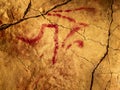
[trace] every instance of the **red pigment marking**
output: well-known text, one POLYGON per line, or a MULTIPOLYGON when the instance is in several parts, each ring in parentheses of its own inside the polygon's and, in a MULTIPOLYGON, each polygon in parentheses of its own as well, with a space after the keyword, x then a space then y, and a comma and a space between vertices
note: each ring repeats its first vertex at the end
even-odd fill
POLYGON ((79 40, 75 40, 77 41, 74 41, 74 43, 78 43, 78 45, 81 49, 84 45, 83 41, 79 40))
POLYGON ((90 11, 94 12, 95 10, 95 8, 85 7, 79 7, 81 8, 77 8, 72 11, 76 11, 83 10, 90 11))
POLYGON ((93 11, 91 12, 95 11, 95 8, 85 7, 81 7, 79 8, 73 9, 61 10, 55 10, 52 12, 56 12, 54 13, 59 12, 68 12, 77 11, 84 10, 89 11, 93 11))
POLYGON ((52 63, 55 64, 56 62, 56 58, 58 47, 59 49, 58 42, 58 25, 56 24, 48 24, 47 27, 52 28, 54 28, 55 29, 54 36, 55 47, 54 48, 54 54, 52 59, 52 63))
MULTIPOLYGON (((75 27, 73 27, 64 40, 65 42, 66 40, 66 39, 72 36, 74 36, 72 35, 76 33, 75 32, 79 31, 81 27, 79 26, 75 27)), ((80 23, 80 25, 82 25, 84 27, 88 26, 88 25, 84 23, 80 23)))
MULTIPOLYGON (((79 40, 77 40, 73 42, 73 44, 76 43, 77 43, 80 48, 82 48, 84 45, 83 41, 79 40)), ((72 44, 69 44, 66 49, 66 50, 70 48, 72 45, 72 44)))
POLYGON ((1 26, 2 22, 0 19, 0 24, 1 26))
POLYGON ((30 38, 19 37, 19 35, 17 38, 24 42, 30 44, 28 45, 33 45, 40 40, 43 35, 44 31, 43 33, 44 27, 45 26, 42 26, 40 31, 38 35, 34 38, 30 39, 30 38))
POLYGON ((62 47, 66 46, 65 45, 66 40, 70 37, 76 32, 81 29, 79 28, 81 27, 73 27, 64 40, 63 39, 62 47))
POLYGON ((43 78, 42 74, 41 76, 40 74, 39 76, 34 82, 32 85, 32 87, 36 86, 39 82, 41 78, 43 78))
MULTIPOLYGON (((78 32, 79 31, 81 27, 79 26, 80 27, 76 26, 78 27, 73 27, 66 37, 63 41, 62 46, 63 48, 65 45, 65 43, 67 39, 75 34, 75 32, 78 32)), ((88 26, 88 24, 83 23, 79 23, 79 25, 82 25, 84 27, 88 26)))
POLYGON ((26 43, 30 44, 31 45, 35 43, 41 39, 44 33, 44 29, 47 27, 50 28, 54 28, 55 32, 54 33, 54 43, 55 41, 54 53, 52 59, 53 64, 55 64, 56 60, 57 51, 59 47, 58 46, 58 25, 56 24, 42 24, 42 26, 39 33, 35 38, 31 39, 26 38, 22 37, 16 37, 26 43))
POLYGON ((82 23, 77 23, 80 25, 84 26, 85 27, 89 25, 85 23, 80 22, 82 23))
POLYGON ((67 19, 68 21, 76 23, 76 20, 70 17, 64 16, 60 14, 51 14, 49 13, 46 15, 51 16, 56 16, 60 18, 67 19))
MULTIPOLYGON (((32 45, 39 41, 43 36, 44 32, 44 30, 46 27, 50 28, 54 28, 55 32, 54 33, 54 42, 55 44, 54 49, 53 53, 54 52, 52 59, 52 63, 55 64, 56 62, 56 54, 57 56, 59 46, 58 45, 58 25, 56 24, 42 24, 39 34, 35 37, 31 39, 30 38, 18 37, 16 37, 24 42, 29 44, 32 45)), ((73 36, 75 32, 79 31, 81 27, 80 26, 84 26, 82 27, 89 26, 87 24, 83 23, 76 23, 76 20, 70 17, 61 15, 62 14, 51 14, 49 13, 46 15, 51 16, 55 16, 61 18, 66 19, 71 22, 73 22, 77 24, 79 24, 79 26, 75 26, 74 26, 63 41, 62 46, 63 48, 64 46, 66 41, 69 37, 73 36)), ((70 9, 66 10, 62 10, 52 11, 55 12, 69 12, 81 10, 87 10, 92 11, 96 9, 93 8, 82 7, 78 8, 71 10, 70 9)), ((83 41, 77 40, 78 41, 74 41, 74 43, 78 43, 79 48, 80 47, 83 47, 83 41)), ((67 47, 68 50, 72 45, 73 44, 69 44, 67 47)))
POLYGON ((45 54, 42 54, 38 57, 42 58, 44 55, 45 54))
POLYGON ((66 49, 66 50, 70 48, 72 45, 73 44, 69 44, 66 49))

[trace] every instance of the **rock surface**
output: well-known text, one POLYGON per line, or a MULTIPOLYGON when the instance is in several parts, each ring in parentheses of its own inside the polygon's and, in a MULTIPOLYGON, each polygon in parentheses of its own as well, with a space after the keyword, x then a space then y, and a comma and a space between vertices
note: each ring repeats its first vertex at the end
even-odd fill
POLYGON ((120 7, 120 0, 16 0, 0 0, 0 90, 120 90, 120 78, 119 74, 120 68, 119 62, 120 58, 120 41, 119 28, 120 19, 119 21, 120 7))

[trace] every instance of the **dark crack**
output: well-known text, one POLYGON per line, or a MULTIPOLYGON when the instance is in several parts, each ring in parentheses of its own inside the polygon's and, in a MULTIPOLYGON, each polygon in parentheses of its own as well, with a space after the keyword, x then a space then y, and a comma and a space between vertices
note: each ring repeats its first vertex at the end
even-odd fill
POLYGON ((106 51, 103 56, 93 70, 92 73, 90 86, 90 90, 92 90, 94 81, 94 77, 95 73, 96 70, 105 58, 108 54, 109 50, 109 45, 111 33, 111 27, 113 20, 113 8, 114 0, 111 0, 111 4, 110 7, 111 11, 110 16, 110 23, 108 33, 108 38, 106 47, 106 51))
MULTIPOLYGON (((35 18, 45 15, 51 11, 59 7, 67 4, 71 1, 73 0, 67 0, 67 1, 56 5, 51 8, 45 12, 41 13, 41 14, 29 17, 23 18, 13 23, 3 24, 0 26, 0 30, 4 30, 10 27, 11 26, 15 25, 26 20, 33 18, 35 18)), ((26 15, 28 11, 27 8, 24 14, 26 15)), ((29 2, 28 8, 29 10, 30 4, 29 2)))
POLYGON ((24 18, 29 11, 31 7, 31 0, 30 1, 24 13, 23 18, 24 18))
POLYGON ((70 28, 60 24, 58 24, 54 22, 53 22, 48 18, 44 16, 43 15, 44 19, 46 19, 49 23, 53 24, 53 23, 58 25, 59 26, 66 29, 72 29, 70 28))

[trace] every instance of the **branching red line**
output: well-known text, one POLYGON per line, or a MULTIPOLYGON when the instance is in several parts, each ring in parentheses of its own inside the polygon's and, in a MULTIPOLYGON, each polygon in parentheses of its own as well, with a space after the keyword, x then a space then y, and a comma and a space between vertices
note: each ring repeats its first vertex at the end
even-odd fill
POLYGON ((49 28, 54 28, 55 32, 54 33, 54 44, 55 42, 54 53, 52 59, 53 64, 55 64, 56 60, 57 51, 59 47, 58 46, 58 25, 56 24, 42 24, 39 34, 34 38, 31 39, 22 37, 17 37, 18 39, 22 41, 31 45, 36 43, 38 41, 43 37, 44 31, 46 27, 49 28))
POLYGON ((62 47, 66 46, 65 45, 65 43, 69 37, 70 38, 72 36, 81 29, 81 25, 83 27, 85 27, 89 25, 85 23, 79 23, 79 26, 76 26, 72 28, 65 38, 62 43, 62 47))
MULTIPOLYGON (((29 45, 33 45, 37 43, 43 36, 45 28, 53 28, 54 32, 54 44, 55 42, 54 47, 52 61, 53 64, 57 63, 56 62, 57 55, 59 47, 58 42, 58 25, 56 24, 42 24, 38 35, 36 37, 32 38, 26 38, 18 36, 17 38, 22 41, 29 44, 29 45)), ((56 13, 57 12, 69 12, 83 10, 87 10, 92 11, 96 10, 93 8, 81 7, 79 8, 78 8, 70 10, 71 9, 65 10, 58 10, 54 11, 56 10, 52 11, 55 12, 54 14, 48 13, 47 16, 54 16, 65 19, 69 21, 74 23, 76 25, 77 23, 77 26, 73 26, 70 31, 67 35, 63 41, 62 46, 63 47, 65 46, 65 42, 72 36, 76 33, 74 32, 78 32, 81 28, 81 27, 85 27, 89 25, 85 23, 80 23, 76 22, 76 21, 75 19, 68 16, 66 16, 56 13)), ((72 43, 74 44, 75 43, 79 43, 78 44, 79 47, 83 47, 83 43, 84 45, 83 41, 79 40, 77 40, 72 43)), ((67 47, 68 50, 72 45, 72 44, 69 44, 67 47)))

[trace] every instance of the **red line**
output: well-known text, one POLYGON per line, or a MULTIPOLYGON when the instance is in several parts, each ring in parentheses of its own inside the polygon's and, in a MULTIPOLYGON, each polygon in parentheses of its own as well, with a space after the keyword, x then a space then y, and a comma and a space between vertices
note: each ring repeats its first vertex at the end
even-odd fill
POLYGON ((22 41, 31 45, 34 44, 41 39, 44 33, 44 30, 46 27, 50 28, 54 28, 55 32, 54 33, 54 43, 55 41, 54 53, 52 59, 53 64, 55 64, 56 60, 57 51, 59 47, 58 46, 58 25, 56 24, 42 24, 42 26, 39 33, 36 37, 31 39, 22 37, 16 37, 22 41))
POLYGON ((81 26, 85 27, 89 25, 85 23, 79 23, 80 26, 74 27, 72 28, 66 37, 63 41, 62 43, 62 47, 66 46, 65 45, 65 43, 69 37, 73 36, 75 33, 76 32, 78 32, 81 28, 81 26))
MULTIPOLYGON (((84 44, 82 40, 77 40, 72 43, 75 44, 73 43, 77 43, 80 48, 81 48, 85 45, 84 44)), ((72 44, 68 44, 70 45, 67 45, 66 50, 68 50, 72 45, 72 44)))
POLYGON ((58 42, 58 25, 56 24, 48 24, 47 27, 52 28, 54 28, 55 29, 54 36, 55 47, 54 48, 54 54, 52 58, 52 63, 55 64, 56 62, 56 58, 58 47, 59 49, 58 42))
POLYGON ((1 26, 2 22, 0 19, 0 24, 1 26))
POLYGON ((52 11, 56 13, 57 12, 70 12, 83 10, 90 11, 94 12, 95 10, 95 8, 89 7, 81 7, 79 8, 73 9, 61 10, 56 10, 52 11))
POLYGON ((44 31, 43 33, 44 28, 43 24, 41 28, 41 29, 38 35, 35 37, 31 39, 30 38, 26 38, 18 36, 17 37, 18 39, 24 42, 30 44, 28 45, 33 45, 40 40, 43 35, 44 31))
POLYGON ((73 44, 69 44, 66 49, 66 50, 70 48, 72 45, 73 44))
POLYGON ((68 21, 76 23, 76 20, 70 17, 64 16, 60 14, 53 14, 49 13, 46 15, 51 16, 55 16, 61 18, 69 20, 68 21))
POLYGON ((74 43, 78 43, 78 45, 80 48, 84 46, 84 45, 83 41, 79 40, 75 40, 77 41, 74 41, 74 43))

